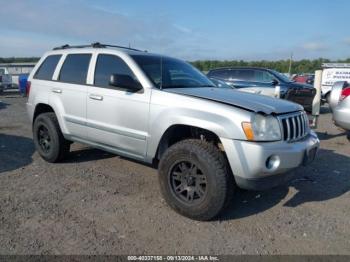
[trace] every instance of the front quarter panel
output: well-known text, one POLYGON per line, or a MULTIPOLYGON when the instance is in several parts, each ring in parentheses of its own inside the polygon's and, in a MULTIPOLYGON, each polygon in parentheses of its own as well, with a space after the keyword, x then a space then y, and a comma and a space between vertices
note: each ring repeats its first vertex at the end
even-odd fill
POLYGON ((149 128, 151 136, 149 137, 147 155, 147 159, 152 159, 155 155, 162 136, 169 127, 176 125, 187 125, 206 129, 214 133, 219 137, 232 139, 247 140, 240 124, 245 121, 250 121, 251 112, 235 107, 204 99, 196 98, 183 95, 175 94, 164 91, 153 89, 152 93, 150 109, 150 124, 149 128))

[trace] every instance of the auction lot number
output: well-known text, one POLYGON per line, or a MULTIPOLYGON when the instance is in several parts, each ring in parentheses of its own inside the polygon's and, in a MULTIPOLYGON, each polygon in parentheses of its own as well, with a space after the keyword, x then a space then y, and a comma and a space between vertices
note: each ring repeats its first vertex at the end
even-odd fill
POLYGON ((129 256, 126 258, 130 261, 217 261, 219 260, 218 257, 214 256, 207 256, 203 255, 205 256, 129 256))

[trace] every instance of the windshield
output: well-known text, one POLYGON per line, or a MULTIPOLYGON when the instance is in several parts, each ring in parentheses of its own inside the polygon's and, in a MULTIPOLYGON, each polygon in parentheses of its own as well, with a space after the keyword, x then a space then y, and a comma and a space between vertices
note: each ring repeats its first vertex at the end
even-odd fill
POLYGON ((166 57, 161 56, 141 55, 132 55, 132 57, 145 73, 157 88, 175 88, 198 87, 215 87, 215 85, 203 74, 198 70, 191 65, 183 61, 177 59, 166 57))
POLYGON ((277 78, 283 82, 294 82, 291 80, 285 75, 277 71, 273 70, 270 71, 277 77, 277 78))

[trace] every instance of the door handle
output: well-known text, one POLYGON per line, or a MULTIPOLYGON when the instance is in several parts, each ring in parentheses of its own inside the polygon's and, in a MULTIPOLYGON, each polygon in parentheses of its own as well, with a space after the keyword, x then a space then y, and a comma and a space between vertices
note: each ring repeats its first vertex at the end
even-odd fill
POLYGON ((56 88, 52 89, 52 92, 55 93, 60 93, 58 94, 62 93, 62 90, 61 89, 57 89, 56 88))
POLYGON ((90 99, 102 101, 103 100, 103 96, 95 94, 90 94, 89 97, 90 99))

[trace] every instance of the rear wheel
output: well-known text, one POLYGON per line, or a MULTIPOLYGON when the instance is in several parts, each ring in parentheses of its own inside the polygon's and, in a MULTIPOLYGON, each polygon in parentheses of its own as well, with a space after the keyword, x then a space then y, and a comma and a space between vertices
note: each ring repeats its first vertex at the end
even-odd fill
POLYGON ((37 116, 34 122, 33 129, 33 138, 35 146, 38 152, 42 158, 49 162, 58 162, 62 160, 68 154, 70 147, 70 142, 64 138, 62 133, 57 119, 55 113, 51 112, 47 112, 49 113, 44 113, 37 116))
POLYGON ((174 210, 183 215, 196 220, 209 220, 214 218, 223 210, 231 196, 234 188, 226 159, 223 154, 213 145, 204 141, 193 139, 188 139, 180 142, 170 147, 164 154, 159 165, 159 176, 161 191, 166 201, 174 210))

